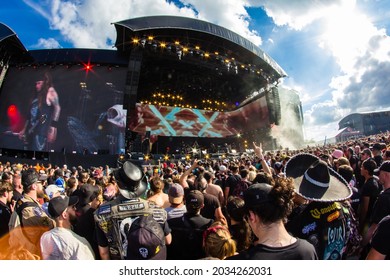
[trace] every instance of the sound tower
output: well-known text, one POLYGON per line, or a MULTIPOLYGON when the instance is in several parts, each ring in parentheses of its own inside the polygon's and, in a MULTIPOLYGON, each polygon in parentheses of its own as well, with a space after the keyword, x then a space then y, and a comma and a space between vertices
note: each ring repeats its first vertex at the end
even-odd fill
POLYGON ((266 99, 269 112, 269 118, 270 124, 280 125, 281 115, 281 108, 279 94, 277 87, 273 87, 271 90, 266 93, 266 99))
MULTIPOLYGON (((130 116, 132 116, 132 112, 134 111, 136 107, 138 86, 140 75, 141 68, 142 58, 143 53, 141 49, 136 48, 131 51, 129 58, 128 71, 127 71, 125 87, 124 95, 123 100, 123 108, 127 110, 127 125, 131 122, 130 116)), ((126 145, 128 152, 132 152, 134 148, 134 143, 137 133, 133 132, 126 128, 126 133, 125 138, 127 141, 126 145)))

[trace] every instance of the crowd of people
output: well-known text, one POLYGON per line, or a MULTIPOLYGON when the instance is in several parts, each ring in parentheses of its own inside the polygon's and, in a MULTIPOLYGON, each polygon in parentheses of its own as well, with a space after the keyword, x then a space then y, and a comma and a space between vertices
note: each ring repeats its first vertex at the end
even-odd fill
POLYGON ((195 159, 183 162, 164 161, 155 166, 142 166, 133 161, 126 161, 120 168, 101 167, 66 167, 2 163, 0 167, 0 259, 84 259, 88 260, 129 259, 179 259, 183 260, 206 259, 234 260, 239 259, 291 260, 344 259, 390 259, 390 241, 387 237, 390 230, 390 133, 384 133, 346 142, 295 150, 263 151, 261 144, 253 143, 253 154, 244 154, 238 157, 203 160, 195 159))

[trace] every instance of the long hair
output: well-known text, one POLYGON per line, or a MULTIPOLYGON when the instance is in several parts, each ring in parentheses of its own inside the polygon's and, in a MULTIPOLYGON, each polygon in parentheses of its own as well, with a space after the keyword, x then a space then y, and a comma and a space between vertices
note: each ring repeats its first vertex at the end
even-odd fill
POLYGON ((203 245, 206 257, 210 257, 217 258, 222 260, 226 258, 235 254, 236 252, 236 242, 232 238, 228 229, 226 226, 219 222, 214 222, 208 229, 204 231, 203 238, 203 245))
POLYGON ((52 77, 50 73, 49 72, 45 72, 42 79, 43 83, 42 89, 41 90, 38 94, 38 104, 40 110, 45 101, 46 103, 46 96, 48 92, 49 88, 53 87, 52 77))

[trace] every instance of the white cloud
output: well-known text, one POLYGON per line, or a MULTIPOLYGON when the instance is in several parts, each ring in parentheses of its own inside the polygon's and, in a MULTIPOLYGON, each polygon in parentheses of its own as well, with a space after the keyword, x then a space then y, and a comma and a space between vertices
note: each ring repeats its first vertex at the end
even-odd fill
POLYGON ((212 1, 194 0, 179 0, 183 5, 180 7, 176 6, 174 2, 163 0, 97 0, 71 1, 55 0, 51 1, 41 0, 39 1, 23 0, 32 8, 49 20, 50 27, 55 30, 59 30, 66 40, 70 42, 74 47, 81 48, 112 48, 116 38, 116 33, 115 29, 111 23, 131 18, 154 15, 173 15, 197 18, 217 24, 229 29, 247 38, 257 45, 261 44, 261 38, 255 30, 249 30, 250 19, 246 10, 247 1, 241 0, 216 0, 212 1), (46 5, 49 9, 42 9, 46 5))
MULTIPOLYGON (((388 96, 390 69, 390 39, 385 30, 376 27, 372 18, 367 17, 357 7, 356 0, 303 0, 299 1, 279 0, 178 0, 182 5, 176 6, 173 1, 157 0, 87 0, 83 1, 45 0, 38 1, 23 0, 49 21, 51 28, 59 31, 74 47, 97 48, 112 48, 116 38, 115 28, 110 23, 136 17, 152 15, 173 15, 194 17, 214 23, 234 31, 258 45, 262 42, 261 36, 254 30, 250 30, 251 19, 246 9, 248 7, 262 7, 273 20, 276 25, 286 27, 291 31, 303 34, 310 28, 319 27, 316 37, 306 39, 315 41, 318 47, 322 49, 325 55, 333 57, 341 71, 328 81, 327 85, 316 88, 301 81, 306 77, 290 77, 290 84, 299 85, 305 114, 305 128, 307 134, 311 131, 318 131, 319 137, 323 126, 323 131, 331 130, 331 122, 337 130, 337 120, 351 112, 385 109, 390 107, 390 100, 388 96)), ((329 69, 318 69, 318 73, 329 71, 329 69)), ((280 48, 275 42, 273 48, 280 48)))
POLYGON ((59 42, 53 38, 40 38, 38 41, 39 42, 35 45, 31 47, 35 48, 42 49, 61 48, 61 46, 59 42))
POLYGON ((353 112, 384 110, 390 108, 390 101, 389 94, 390 82, 388 78, 390 74, 390 39, 385 30, 376 27, 373 23, 374 19, 363 14, 364 11, 359 11, 354 0, 338 1, 299 1, 266 0, 258 2, 264 5, 267 13, 277 25, 285 25, 296 30, 301 30, 316 22, 322 29, 318 30, 317 43, 326 53, 330 53, 339 66, 341 72, 329 81, 329 89, 317 89, 315 94, 305 86, 301 84, 303 93, 301 97, 303 103, 314 103, 317 98, 318 103, 306 108, 305 117, 305 131, 311 138, 322 136, 317 131, 327 134, 331 130, 330 123, 337 127, 337 122, 343 117, 353 112))

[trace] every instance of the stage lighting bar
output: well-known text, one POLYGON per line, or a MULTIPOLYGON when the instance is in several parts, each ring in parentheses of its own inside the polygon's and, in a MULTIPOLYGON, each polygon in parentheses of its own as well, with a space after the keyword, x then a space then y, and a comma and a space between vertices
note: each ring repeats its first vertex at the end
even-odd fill
POLYGON ((168 53, 172 53, 172 50, 176 55, 180 61, 183 57, 183 56, 195 54, 200 57, 207 60, 213 59, 218 60, 227 67, 227 71, 233 70, 237 75, 240 71, 244 71, 246 73, 257 75, 262 77, 269 82, 273 82, 275 76, 264 73, 262 69, 255 65, 248 63, 240 62, 236 57, 230 56, 226 54, 222 54, 218 51, 211 52, 206 50, 202 50, 201 46, 197 44, 193 45, 189 44, 184 45, 180 41, 176 40, 172 42, 162 41, 157 39, 150 35, 141 39, 135 37, 130 39, 133 45, 141 45, 145 48, 146 42, 151 46, 153 51, 156 51, 159 46, 163 50, 167 50, 168 53))

